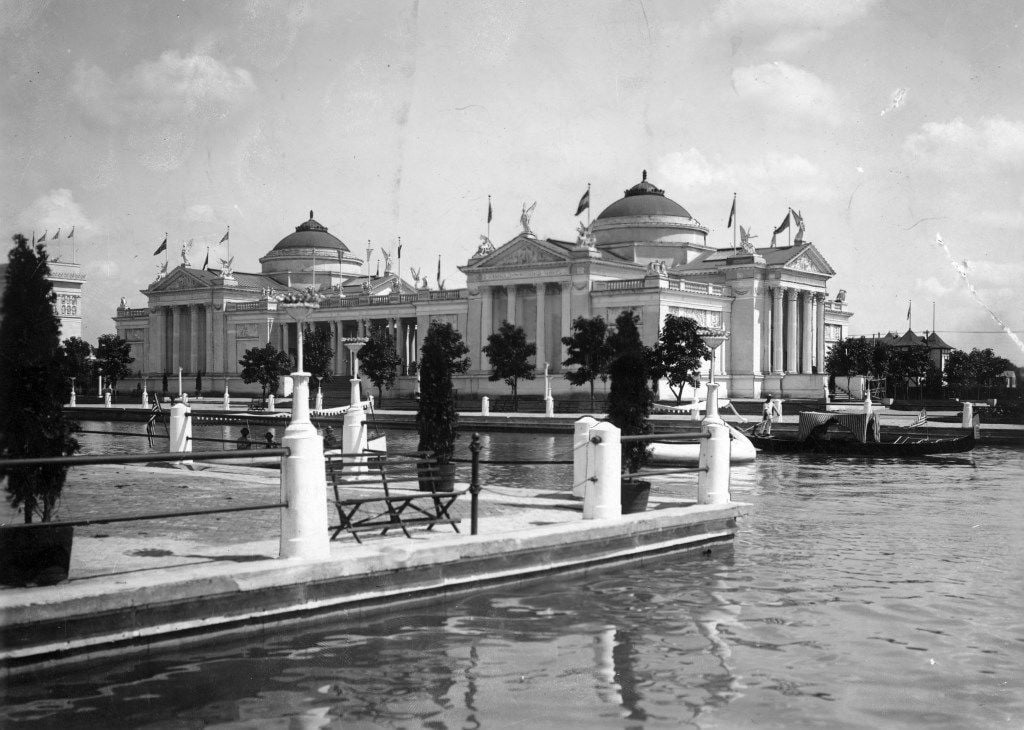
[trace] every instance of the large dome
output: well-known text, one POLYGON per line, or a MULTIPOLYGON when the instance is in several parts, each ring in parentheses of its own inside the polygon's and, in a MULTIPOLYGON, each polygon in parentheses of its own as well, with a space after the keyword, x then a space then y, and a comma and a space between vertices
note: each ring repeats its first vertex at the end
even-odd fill
POLYGON ((313 213, 311 209, 309 219, 296 227, 295 232, 285 237, 274 246, 273 251, 281 251, 289 249, 303 249, 326 248, 349 252, 347 246, 339 239, 329 233, 327 228, 313 219, 313 213))
POLYGON ((642 181, 625 191, 624 197, 614 202, 606 208, 597 216, 597 220, 613 218, 640 216, 671 216, 692 219, 688 211, 674 201, 666 197, 663 191, 647 181, 647 173, 644 169, 642 181))

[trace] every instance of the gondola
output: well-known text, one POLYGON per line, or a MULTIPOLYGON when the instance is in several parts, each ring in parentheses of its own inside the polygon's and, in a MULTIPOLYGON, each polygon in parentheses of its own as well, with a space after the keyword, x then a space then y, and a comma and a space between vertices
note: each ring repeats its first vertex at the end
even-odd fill
POLYGON ((843 414, 832 413, 802 412, 800 416, 799 431, 796 437, 785 435, 760 436, 752 434, 747 437, 759 451, 766 453, 806 453, 827 455, 890 458, 911 458, 939 454, 964 453, 973 450, 978 440, 978 422, 976 418, 972 429, 965 435, 958 437, 936 438, 921 438, 909 435, 897 437, 890 441, 880 439, 880 430, 877 418, 871 413, 843 414))

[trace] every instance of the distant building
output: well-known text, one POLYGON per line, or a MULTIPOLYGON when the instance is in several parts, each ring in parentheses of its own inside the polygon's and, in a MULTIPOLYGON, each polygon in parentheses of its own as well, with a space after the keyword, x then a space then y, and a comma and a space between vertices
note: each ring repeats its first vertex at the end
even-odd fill
MULTIPOLYGON (((782 248, 719 249, 707 244, 707 229, 645 178, 600 213, 589 228, 581 226, 575 241, 537 237, 530 228, 530 210, 523 208, 522 232, 498 247, 486 239, 461 268, 468 285, 462 289, 429 288, 425 276, 410 285, 388 261, 382 274, 363 271, 364 261, 311 216, 261 258, 260 274, 180 266, 143 288, 145 308, 118 307, 115 319, 118 334, 131 343, 137 366, 147 375, 205 372, 212 387, 240 388, 238 361, 247 349, 269 343, 294 355, 298 333, 296 324, 276 305, 279 295, 313 286, 324 296, 321 307, 310 316, 308 325, 328 330, 335 350, 334 373, 351 376, 355 367, 353 352, 373 324, 385 324, 394 334, 402 363, 396 392, 412 394, 416 384, 411 369, 431 320, 448 321, 461 333, 470 351, 471 370, 455 384, 461 394, 500 394, 508 390, 502 382, 488 382, 489 365, 482 349, 504 320, 520 325, 537 348, 537 370, 560 375, 566 354, 561 338, 569 335, 574 318, 600 315, 610 322, 628 308, 640 317, 643 342, 653 344, 668 313, 689 316, 708 327, 728 330, 731 336, 715 355, 716 377, 735 396, 757 397, 765 393, 818 397, 825 381, 824 360, 829 345, 843 338, 851 316, 842 297, 829 298, 826 284, 836 274, 817 248, 809 241, 782 248)), ((543 393, 544 381, 542 377, 520 385, 520 393, 543 393)), ((578 392, 561 376, 550 379, 554 393, 578 392)))
POLYGON ((923 336, 915 333, 912 329, 908 329, 902 336, 895 332, 890 332, 883 336, 871 337, 871 341, 905 350, 918 346, 926 346, 929 351, 929 357, 939 371, 944 372, 949 354, 954 348, 946 343, 937 333, 925 331, 923 336))
MULTIPOLYGON (((49 278, 56 296, 54 310, 60 321, 60 338, 62 342, 71 337, 82 338, 83 288, 86 278, 80 264, 51 259, 49 263, 50 273, 49 278)), ((9 263, 0 263, 0 296, 6 284, 6 274, 9 263)), ((0 310, 0 320, 4 314, 0 310)))

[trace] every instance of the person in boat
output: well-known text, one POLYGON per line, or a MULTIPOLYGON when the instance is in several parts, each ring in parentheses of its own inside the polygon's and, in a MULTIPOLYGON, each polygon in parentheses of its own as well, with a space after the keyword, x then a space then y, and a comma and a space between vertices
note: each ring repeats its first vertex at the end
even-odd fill
POLYGON ((266 448, 269 449, 274 448, 275 444, 274 441, 274 437, 273 432, 267 431, 264 436, 266 443, 266 448))
POLYGON ((762 406, 762 420, 757 429, 757 436, 767 437, 771 435, 772 424, 775 416, 775 407, 773 401, 773 397, 770 393, 766 398, 762 406))
POLYGON ((252 443, 249 437, 250 432, 248 428, 242 427, 240 435, 236 441, 237 449, 242 450, 252 448, 252 443))
POLYGON ((336 438, 334 430, 331 426, 325 426, 323 433, 323 444, 325 449, 335 448, 337 447, 336 438))

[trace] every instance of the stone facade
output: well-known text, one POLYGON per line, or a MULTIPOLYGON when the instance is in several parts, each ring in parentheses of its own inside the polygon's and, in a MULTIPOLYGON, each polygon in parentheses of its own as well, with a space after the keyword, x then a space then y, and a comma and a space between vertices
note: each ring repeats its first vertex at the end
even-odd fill
MULTIPOLYGON (((449 321, 462 334, 470 350, 471 370, 455 385, 462 394, 497 395, 508 391, 503 382, 488 382, 489 367, 482 348, 505 319, 524 328, 530 341, 537 343, 537 370, 560 375, 566 354, 560 338, 569 335, 574 318, 600 315, 610 322, 626 308, 640 316, 642 340, 652 345, 667 314, 684 315, 731 333, 715 357, 716 379, 735 397, 759 397, 767 391, 791 397, 820 397, 824 381, 824 359, 828 346, 845 335, 851 315, 841 298, 829 298, 825 286, 835 273, 813 243, 803 242, 784 248, 717 249, 706 243, 707 230, 648 180, 644 179, 603 212, 572 241, 535 237, 524 211, 523 232, 497 248, 486 240, 461 269, 468 283, 464 289, 434 290, 404 281, 387 266, 383 274, 362 274, 363 261, 311 217, 261 259, 261 274, 189 268, 183 264, 142 290, 148 301, 145 308, 120 307, 115 318, 118 334, 128 340, 144 377, 203 371, 208 387, 252 390, 237 379, 244 350, 269 343, 294 354, 298 327, 276 304, 280 295, 312 286, 324 296, 321 307, 310 315, 305 326, 327 329, 336 352, 333 371, 342 376, 354 374, 355 362, 345 342, 365 335, 373 324, 386 324, 396 337, 402 364, 396 390, 404 394, 416 389, 410 367, 417 358, 419 341, 432 320, 449 321)), ((550 378, 554 395, 577 391, 561 376, 550 378)), ((520 384, 522 394, 543 394, 543 377, 520 384)))

